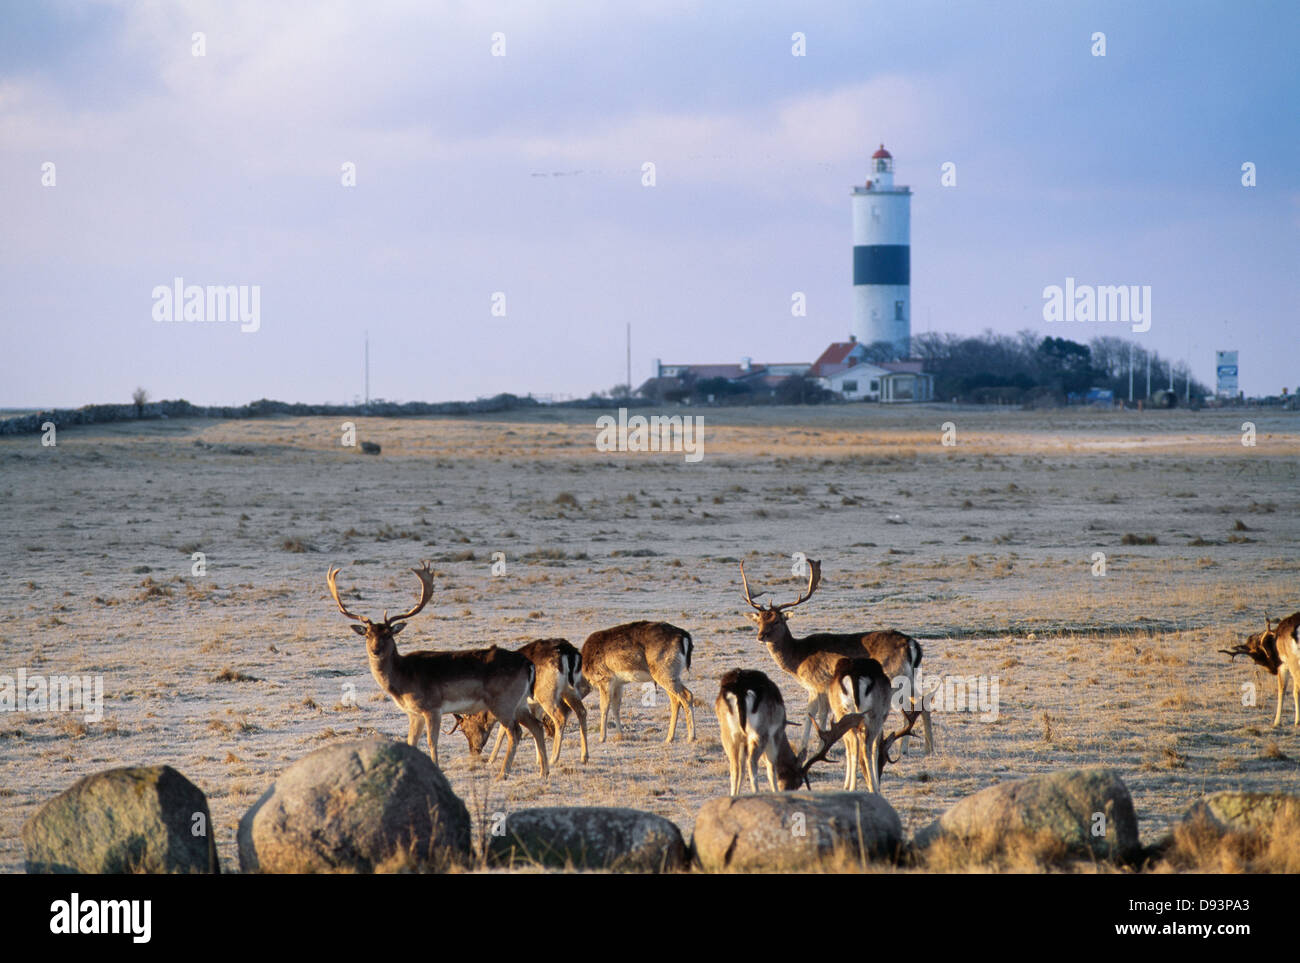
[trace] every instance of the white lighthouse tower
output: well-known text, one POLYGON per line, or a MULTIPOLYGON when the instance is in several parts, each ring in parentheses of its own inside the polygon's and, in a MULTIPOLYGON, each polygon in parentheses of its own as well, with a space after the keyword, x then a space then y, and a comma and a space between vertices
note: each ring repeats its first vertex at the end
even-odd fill
POLYGON ((889 342, 896 358, 907 357, 910 347, 910 187, 893 185, 894 171, 892 155, 882 145, 871 157, 871 171, 865 186, 855 186, 852 193, 854 316, 852 334, 861 343, 889 342))

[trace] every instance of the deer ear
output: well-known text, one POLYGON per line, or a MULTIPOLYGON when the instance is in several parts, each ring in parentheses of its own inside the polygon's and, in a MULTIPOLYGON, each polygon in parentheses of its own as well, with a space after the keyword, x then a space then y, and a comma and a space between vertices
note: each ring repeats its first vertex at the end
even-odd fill
POLYGON ((761 624, 761 619, 758 613, 754 612, 746 613, 748 619, 752 621, 756 624, 761 624))
POLYGON ((360 635, 365 635, 367 630, 365 626, 360 624, 352 623, 351 627, 353 631, 360 635))
POLYGON ((401 622, 393 624, 390 628, 390 635, 394 636, 399 633, 405 628, 407 623, 401 622))

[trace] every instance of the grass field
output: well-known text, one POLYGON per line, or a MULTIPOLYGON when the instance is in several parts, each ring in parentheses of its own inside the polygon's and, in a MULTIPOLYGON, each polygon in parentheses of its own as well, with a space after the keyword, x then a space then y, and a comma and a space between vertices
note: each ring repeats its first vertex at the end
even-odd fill
MULTIPOLYGON (((727 791, 727 768, 711 707, 720 674, 736 665, 762 669, 781 685, 794 716, 803 692, 777 669, 746 618, 737 563, 744 559, 752 584, 791 601, 800 591, 793 553, 822 560, 823 587, 791 620, 795 633, 894 627, 922 639, 929 674, 997 680, 998 713, 936 712, 936 754, 911 754, 885 772, 884 793, 913 832, 962 797, 1000 780, 1089 764, 1115 767, 1132 790, 1144 843, 1165 832, 1197 795, 1220 789, 1295 789, 1300 769, 1300 729, 1272 727, 1274 679, 1215 650, 1300 607, 1300 415, 1280 411, 1058 412, 854 405, 827 408, 703 410, 704 459, 688 464, 681 454, 597 452, 595 411, 550 410, 510 416, 357 421, 358 438, 383 445, 377 458, 343 446, 337 418, 151 422, 62 430, 53 449, 35 436, 0 440, 3 563, 0 567, 0 673, 102 674, 105 717, 92 723, 73 713, 0 713, 0 872, 22 871, 21 824, 41 803, 87 773, 118 765, 171 763, 208 793, 224 867, 237 868, 233 838, 236 821, 289 762, 326 743, 370 732, 404 739, 407 721, 371 680, 363 646, 328 600, 324 573, 334 563, 369 615, 406 606, 417 586, 408 568, 427 557, 437 571, 435 599, 399 639, 399 648, 456 648, 561 635, 579 645, 591 631, 636 618, 667 619, 694 635, 698 741, 662 744, 669 708, 661 690, 648 706, 629 689, 623 739, 592 743, 590 764, 578 766, 575 738, 543 786, 527 743, 504 784, 470 759, 460 734, 442 738, 443 769, 473 811, 564 804, 629 805, 670 817, 688 834, 701 802, 727 791), (1241 444, 1244 420, 1256 423, 1256 445, 1241 444), (206 575, 192 575, 193 553, 205 553, 206 575), (956 445, 941 444, 942 423, 953 423, 956 445), (493 553, 504 553, 506 573, 492 576, 493 553), (1250 682, 1259 704, 1242 705, 1250 682)), ((840 764, 817 769, 813 788, 838 789, 840 764)))

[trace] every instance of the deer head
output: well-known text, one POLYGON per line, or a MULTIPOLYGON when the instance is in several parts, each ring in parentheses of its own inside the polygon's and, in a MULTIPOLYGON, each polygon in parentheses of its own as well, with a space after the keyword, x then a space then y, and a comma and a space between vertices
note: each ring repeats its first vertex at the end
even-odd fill
MULTIPOLYGON (((806 590, 796 601, 779 605, 770 601, 765 607, 754 601, 755 596, 750 592, 742 561, 740 567, 745 600, 755 611, 747 615, 758 627, 758 641, 766 643, 775 642, 786 628, 786 611, 806 602, 814 594, 821 581, 820 562, 809 559, 807 563, 809 568, 809 582, 806 590)), ((759 596, 767 593, 759 592, 759 596)))
POLYGON ((1272 624, 1272 620, 1266 614, 1266 630, 1250 635, 1244 643, 1240 643, 1230 649, 1220 649, 1219 651, 1230 656, 1235 661, 1236 655, 1245 655, 1272 673, 1276 674, 1281 661, 1277 651, 1276 636, 1276 627, 1272 624))
POLYGON ((420 581, 420 596, 414 607, 405 612, 390 618, 386 610, 380 622, 350 612, 341 601, 336 582, 340 569, 335 567, 328 570, 327 581, 330 592, 341 613, 358 624, 352 626, 354 631, 365 637, 369 654, 375 657, 381 657, 395 649, 394 636, 404 629, 406 622, 420 612, 431 599, 433 590, 432 580, 433 574, 427 561, 421 563, 421 568, 411 570, 420 581))
POLYGON ((468 714, 454 713, 454 723, 450 730, 446 730, 444 734, 449 735, 460 729, 464 734, 469 748, 472 754, 480 756, 494 722, 487 712, 468 714))

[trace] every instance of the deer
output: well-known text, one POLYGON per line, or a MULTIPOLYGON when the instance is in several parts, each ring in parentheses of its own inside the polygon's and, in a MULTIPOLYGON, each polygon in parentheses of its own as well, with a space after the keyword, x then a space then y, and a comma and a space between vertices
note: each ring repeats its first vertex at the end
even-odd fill
POLYGON ((1280 724, 1287 676, 1291 678, 1294 709, 1293 725, 1300 725, 1300 639, 1297 634, 1300 623, 1300 611, 1282 620, 1275 627, 1267 614, 1265 631, 1250 635, 1245 642, 1228 649, 1219 649, 1222 653, 1230 655, 1234 662, 1237 655, 1245 655, 1277 677, 1277 707, 1272 725, 1277 728, 1280 724))
MULTIPOLYGON (((581 739, 581 763, 588 762, 587 711, 582 699, 591 690, 581 673, 582 660, 580 651, 564 638, 534 640, 516 650, 533 664, 536 675, 529 707, 534 717, 540 719, 553 741, 550 764, 555 766, 561 754, 564 731, 570 714, 577 714, 581 739)), ((487 711, 470 714, 456 714, 456 723, 450 731, 462 730, 474 755, 481 753, 494 722, 487 711)), ((498 730, 497 738, 488 760, 490 765, 495 760, 507 732, 503 728, 498 730)))
POLYGON ((833 683, 835 667, 839 657, 858 658, 869 657, 877 661, 888 676, 903 687, 906 701, 901 708, 906 719, 910 713, 919 713, 923 721, 926 754, 934 751, 929 707, 913 685, 922 657, 922 648, 916 640, 894 629, 843 634, 821 633, 795 638, 788 627, 786 612, 806 602, 816 592, 821 580, 821 562, 809 559, 809 583, 798 599, 791 603, 759 605, 750 591, 742 562, 740 568, 745 601, 756 611, 746 614, 758 626, 758 641, 764 642, 780 669, 796 677, 809 696, 800 751, 807 751, 811 725, 823 726, 830 707, 826 689, 833 683))
POLYGON ((415 746, 423 728, 434 765, 438 764, 438 738, 442 713, 487 711, 508 733, 508 750, 497 778, 505 779, 516 751, 520 725, 527 729, 535 741, 540 774, 544 781, 548 774, 542 729, 526 706, 536 676, 533 664, 526 657, 494 646, 459 652, 416 651, 400 654, 394 640, 412 618, 423 610, 433 596, 433 573, 426 561, 418 569, 410 569, 420 581, 420 596, 412 609, 390 618, 385 610, 383 620, 375 621, 347 610, 340 597, 337 585, 338 567, 329 568, 327 578, 328 589, 342 615, 357 623, 350 627, 365 638, 371 672, 377 684, 409 718, 407 745, 415 746))
POLYGON ((600 741, 605 742, 608 717, 612 716, 618 729, 622 733, 621 710, 622 689, 629 682, 654 682, 665 689, 670 701, 670 722, 665 743, 674 741, 680 709, 685 709, 688 741, 695 741, 693 709, 694 697, 680 679, 691 666, 693 643, 689 632, 665 622, 635 621, 592 633, 585 641, 581 652, 583 676, 598 691, 600 706, 600 741))
POLYGON ((796 754, 786 733, 788 722, 783 698, 778 687, 760 670, 732 669, 721 677, 715 709, 721 732, 721 742, 728 758, 731 797, 739 796, 742 772, 747 775, 750 792, 757 793, 754 771, 755 760, 762 757, 771 792, 797 790, 802 786, 809 786, 808 773, 812 765, 824 758, 833 745, 864 722, 861 714, 846 714, 828 730, 817 729, 822 745, 818 753, 806 760, 806 750, 796 754))
POLYGON ((846 759, 844 790, 856 791, 859 768, 866 779, 868 791, 879 793, 881 769, 878 744, 884 736, 884 726, 891 707, 892 684, 879 662, 871 658, 853 658, 841 657, 836 660, 831 683, 826 692, 832 713, 837 721, 856 712, 864 718, 861 725, 845 733, 846 759))

